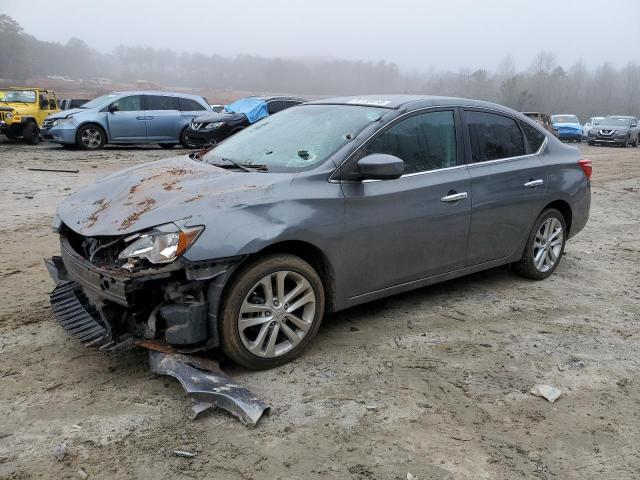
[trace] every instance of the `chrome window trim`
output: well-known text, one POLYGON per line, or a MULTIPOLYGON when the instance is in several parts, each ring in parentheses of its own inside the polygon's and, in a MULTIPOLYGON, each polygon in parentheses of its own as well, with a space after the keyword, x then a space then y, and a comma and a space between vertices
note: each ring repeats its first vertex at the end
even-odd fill
MULTIPOLYGON (((387 180, 371 179, 367 179, 359 181, 355 180, 339 180, 332 178, 335 173, 358 152, 360 148, 375 136, 379 131, 375 132, 364 140, 361 145, 336 167, 329 177, 329 183, 369 183, 383 181, 392 181, 414 176, 441 172, 466 167, 473 167, 491 164, 495 164, 537 156, 541 155, 548 143, 548 131, 540 129, 536 124, 535 128, 539 131, 544 134, 545 138, 539 149, 535 152, 529 154, 492 160, 481 162, 474 162, 438 169, 404 174, 396 179, 387 180)), ((483 110, 502 115, 517 121, 518 119, 503 111, 489 107, 477 106, 470 105, 462 106, 459 105, 449 106, 442 105, 438 106, 425 107, 407 112, 393 119, 395 121, 414 114, 436 109, 470 109, 483 110)), ((525 135, 523 131, 523 137, 526 141, 525 135)))
POLYGON ((538 151, 529 154, 492 160, 486 161, 480 161, 467 164, 468 167, 475 167, 490 164, 495 164, 510 161, 523 159, 535 156, 539 156, 547 145, 548 138, 545 135, 545 139, 542 144, 538 151))

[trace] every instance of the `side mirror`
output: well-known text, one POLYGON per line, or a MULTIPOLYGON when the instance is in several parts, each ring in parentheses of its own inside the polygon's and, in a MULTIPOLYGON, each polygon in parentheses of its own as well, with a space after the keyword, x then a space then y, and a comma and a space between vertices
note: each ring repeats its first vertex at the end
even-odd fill
POLYGON ((403 160, 392 155, 384 154, 371 154, 364 157, 357 162, 358 173, 365 179, 386 180, 399 178, 404 172, 404 164, 403 160))
POLYGON ((632 122, 630 126, 632 127, 636 127, 637 126, 637 122, 632 122))
POLYGON ((113 113, 119 111, 119 106, 116 104, 111 104, 110 106, 109 104, 108 111, 109 113, 113 113))

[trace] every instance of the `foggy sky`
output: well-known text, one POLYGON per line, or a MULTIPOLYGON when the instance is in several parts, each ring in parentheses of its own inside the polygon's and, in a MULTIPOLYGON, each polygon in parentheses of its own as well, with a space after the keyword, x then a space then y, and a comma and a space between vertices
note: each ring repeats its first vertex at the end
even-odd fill
POLYGON ((0 0, 0 13, 6 13, 19 22, 26 32, 42 40, 64 42, 73 36, 82 39, 91 47, 109 53, 118 45, 136 45, 227 56, 243 54, 288 58, 312 57, 395 62, 403 70, 496 68, 504 57, 511 54, 519 70, 527 68, 538 51, 549 50, 555 54, 559 64, 567 67, 581 59, 589 67, 608 61, 617 67, 640 59, 640 13, 638 0, 422 0, 247 0, 207 1, 199 0, 167 1, 109 0, 103 1, 31 0, 27 2, 0 0))

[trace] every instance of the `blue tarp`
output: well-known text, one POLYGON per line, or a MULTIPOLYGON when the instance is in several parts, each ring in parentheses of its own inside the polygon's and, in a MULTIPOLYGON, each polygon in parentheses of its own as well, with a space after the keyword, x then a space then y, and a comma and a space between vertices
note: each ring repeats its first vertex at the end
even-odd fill
POLYGON ((254 97, 246 97, 238 100, 226 106, 225 111, 232 113, 243 113, 248 119, 249 123, 253 123, 269 115, 267 108, 266 102, 262 99, 254 97))

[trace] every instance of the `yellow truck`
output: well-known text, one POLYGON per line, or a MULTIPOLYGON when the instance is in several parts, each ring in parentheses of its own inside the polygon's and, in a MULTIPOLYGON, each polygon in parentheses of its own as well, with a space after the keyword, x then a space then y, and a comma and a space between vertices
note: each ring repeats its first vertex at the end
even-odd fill
POLYGON ((33 145, 40 141, 40 129, 45 118, 49 115, 60 111, 57 98, 55 92, 46 89, 34 87, 11 87, 9 88, 0 88, 0 131, 10 139, 16 139, 21 138, 26 142, 33 145))

